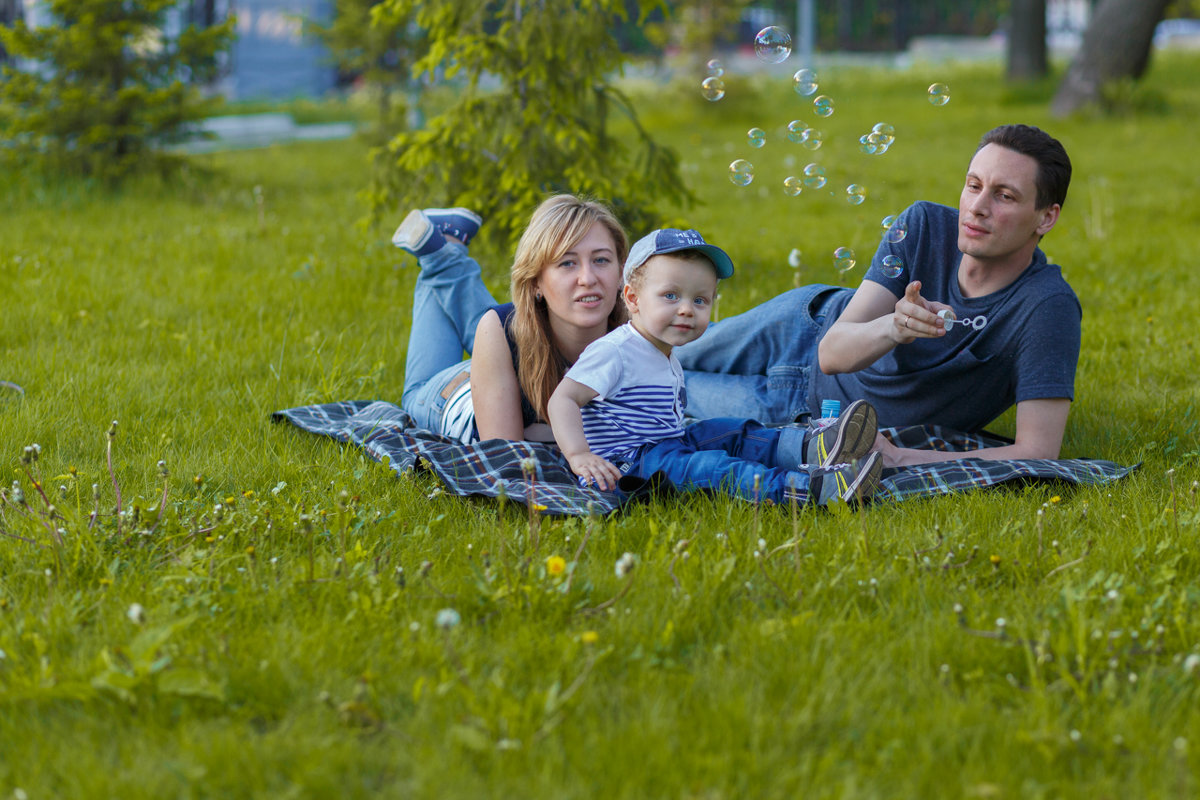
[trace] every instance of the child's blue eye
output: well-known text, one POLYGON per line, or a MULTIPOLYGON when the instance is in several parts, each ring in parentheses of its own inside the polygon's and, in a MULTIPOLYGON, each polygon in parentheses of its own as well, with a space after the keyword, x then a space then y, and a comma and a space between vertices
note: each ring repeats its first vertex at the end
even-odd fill
POLYGON ((666 300, 673 301, 677 299, 676 293, 672 292, 666 292, 663 296, 666 300))

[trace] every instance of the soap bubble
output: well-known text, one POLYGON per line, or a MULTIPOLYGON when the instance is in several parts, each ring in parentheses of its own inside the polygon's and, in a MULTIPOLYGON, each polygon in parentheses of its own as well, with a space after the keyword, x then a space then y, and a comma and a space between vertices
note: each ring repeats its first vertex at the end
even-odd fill
POLYGON ((878 145, 871 140, 871 135, 865 134, 859 138, 860 146, 860 151, 869 155, 875 155, 878 151, 878 145))
POLYGON ((839 273, 845 273, 854 267, 856 263, 854 251, 848 247, 838 247, 834 252, 834 265, 839 273))
POLYGON ((788 255, 788 262, 789 266, 798 269, 802 266, 802 253, 799 249, 793 248, 788 255))
POLYGON ((852 184, 846 187, 846 200, 852 205, 860 205, 865 199, 867 195, 867 188, 858 184, 852 184))
POLYGON ((883 237, 885 241, 892 244, 896 244, 903 241, 907 234, 907 227, 905 223, 898 220, 897 215, 889 215, 882 220, 881 225, 884 231, 883 237))
POLYGON ((725 85, 722 79, 716 76, 711 76, 704 79, 701 85, 703 97, 712 102, 718 101, 724 97, 725 93, 725 85))
POLYGON ((722 63, 719 59, 713 58, 707 62, 707 68, 710 76, 717 77, 723 76, 724 72, 724 68, 722 63))
POLYGON ((783 181, 784 192, 790 196, 798 196, 802 191, 802 184, 801 180, 794 176, 789 176, 783 181))
POLYGON ((805 143, 808 133, 810 129, 802 122, 798 120, 792 120, 787 127, 787 138, 794 143, 805 143))
POLYGON ((751 147, 760 148, 765 144, 766 138, 766 133, 760 128, 754 127, 749 130, 747 134, 748 143, 751 147))
POLYGON ((892 278, 896 278, 900 276, 903 270, 903 262, 901 258, 895 255, 887 255, 882 259, 881 268, 881 272, 887 277, 892 278))
POLYGON ((931 104, 935 106, 941 106, 946 104, 950 98, 950 91, 948 86, 943 83, 935 83, 930 85, 927 91, 928 99, 931 104))
POLYGON ((810 69, 805 68, 795 72, 793 76, 793 86, 795 91, 802 96, 811 96, 817 91, 818 85, 818 80, 817 73, 810 69))
POLYGON ((820 148, 823 140, 823 133, 819 130, 811 128, 807 128, 802 144, 806 148, 814 151, 820 148))
POLYGON ((730 180, 735 184, 739 186, 745 186, 750 184, 754 177, 754 167, 750 162, 744 159, 737 159, 730 164, 729 168, 730 180))
POLYGON ((813 105, 814 113, 818 116, 824 118, 831 116, 834 112, 834 103, 832 99, 826 95, 820 95, 813 99, 813 105))
POLYGON ((769 26, 760 30, 755 39, 755 51, 758 58, 766 63, 779 63, 785 60, 791 55, 792 38, 783 28, 776 26, 769 26))
POLYGON ((873 125, 871 133, 878 134, 884 144, 889 145, 894 141, 895 135, 895 131, 894 126, 884 122, 879 122, 873 125))
POLYGON ((825 185, 826 181, 825 171, 823 167, 814 163, 807 164, 803 171, 804 176, 803 181, 804 186, 813 189, 820 189, 825 185))

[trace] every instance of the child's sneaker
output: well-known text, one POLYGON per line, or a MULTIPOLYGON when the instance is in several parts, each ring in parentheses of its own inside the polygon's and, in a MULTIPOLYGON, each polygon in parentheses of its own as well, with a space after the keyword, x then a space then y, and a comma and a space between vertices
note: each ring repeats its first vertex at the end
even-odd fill
POLYGON ((863 460, 850 464, 837 464, 827 467, 815 467, 811 474, 810 497, 816 505, 828 505, 839 499, 853 505, 871 497, 879 489, 882 473, 882 455, 878 452, 872 452, 863 460))
POLYGON ((443 235, 452 237, 460 241, 465 245, 477 234, 482 224, 482 217, 466 208, 456 207, 454 208, 432 208, 424 209, 424 213, 427 218, 443 235))
POLYGON ((424 212, 420 210, 413 210, 404 219, 392 237, 392 244, 417 257, 427 255, 437 251, 446 243, 445 238, 424 212))
POLYGON ((875 441, 877 430, 877 411, 868 403, 862 399, 852 402, 832 424, 812 433, 806 446, 806 464, 813 466, 829 467, 834 464, 854 461, 863 457, 869 452, 875 441))

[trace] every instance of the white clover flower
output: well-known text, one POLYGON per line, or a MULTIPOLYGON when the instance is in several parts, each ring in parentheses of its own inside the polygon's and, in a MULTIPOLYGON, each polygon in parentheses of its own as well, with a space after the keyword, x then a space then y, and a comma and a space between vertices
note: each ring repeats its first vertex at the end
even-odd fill
POLYGON ((1186 674, 1191 675, 1200 665, 1200 654, 1192 653, 1185 658, 1183 664, 1183 668, 1186 674))
POLYGON ((636 558, 631 552, 625 552, 617 561, 615 565, 615 573, 618 578, 623 578, 634 570, 636 563, 636 558))
POLYGON ((461 621, 460 614, 455 609, 449 608, 444 608, 437 613, 435 622, 438 627, 444 630, 448 630, 457 626, 461 621))
POLYGON ((145 611, 142 605, 136 602, 131 604, 127 610, 126 615, 134 624, 141 625, 145 623, 146 619, 145 611))

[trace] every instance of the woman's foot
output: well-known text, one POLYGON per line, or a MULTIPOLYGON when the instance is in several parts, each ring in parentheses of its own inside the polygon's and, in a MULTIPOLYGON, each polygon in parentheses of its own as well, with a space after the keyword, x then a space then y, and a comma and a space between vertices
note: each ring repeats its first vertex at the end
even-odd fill
POLYGON ((404 219, 392 237, 392 244, 419 258, 435 252, 445 245, 446 240, 442 233, 422 210, 412 210, 404 219))
POLYGON ((481 217, 468 209, 460 207, 453 208, 426 208, 423 212, 432 225, 445 237, 454 239, 465 245, 478 233, 482 223, 481 217))

